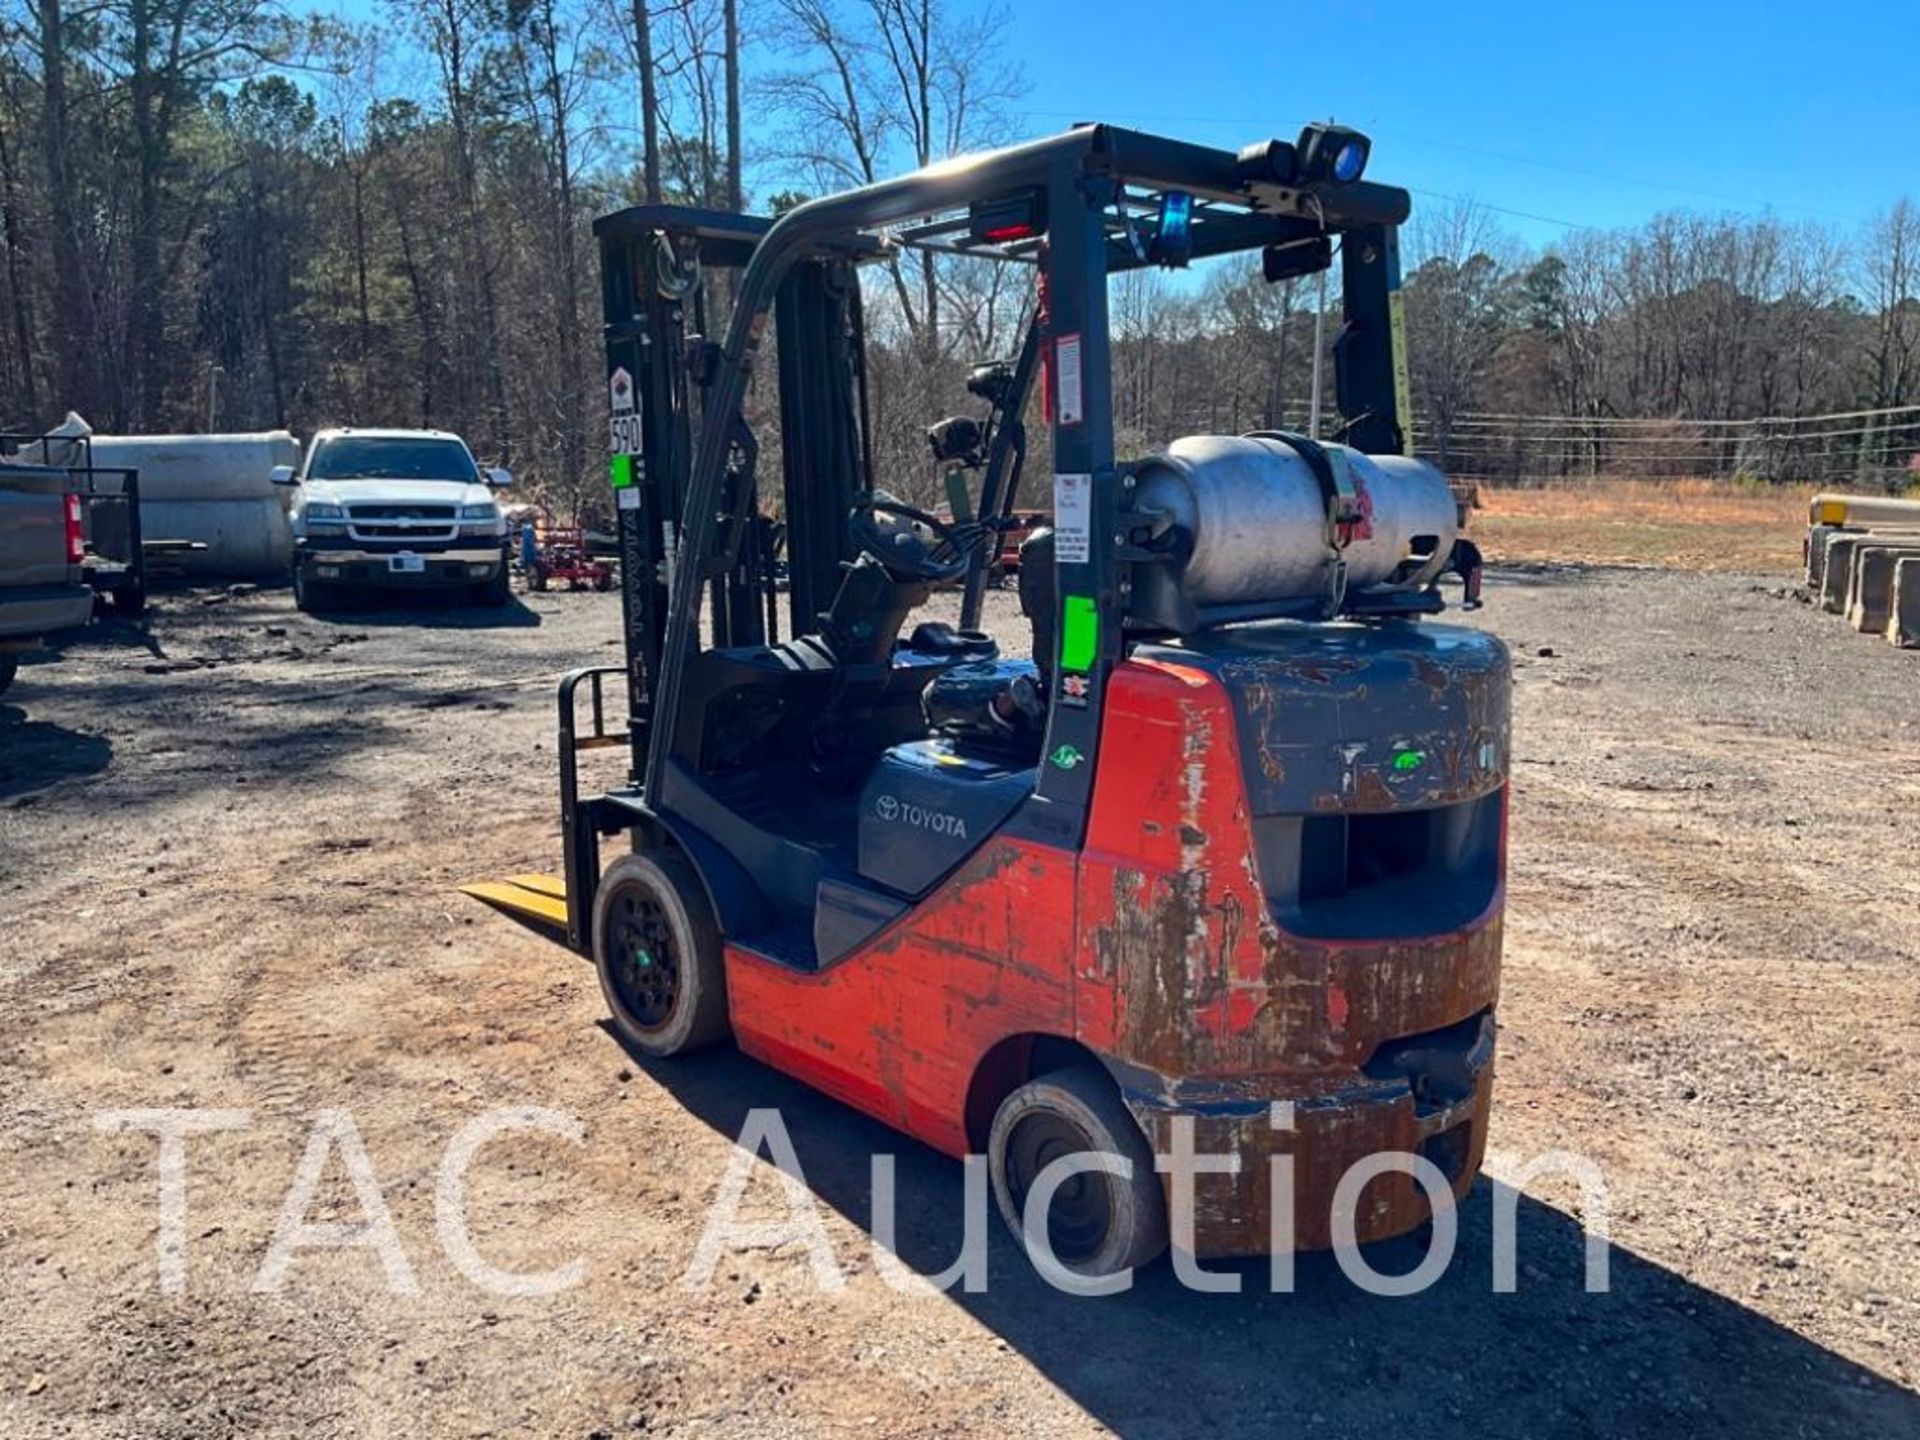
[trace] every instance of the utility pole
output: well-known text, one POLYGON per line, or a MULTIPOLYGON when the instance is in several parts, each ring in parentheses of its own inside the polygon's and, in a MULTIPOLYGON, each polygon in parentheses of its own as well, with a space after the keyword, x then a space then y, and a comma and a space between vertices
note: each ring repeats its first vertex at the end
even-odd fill
POLYGON ((640 101, 643 141, 644 200, 650 205, 662 202, 661 164, 658 120, 658 103, 649 14, 645 0, 633 0, 632 11, 636 41, 637 61, 640 74, 640 101))
POLYGON ((727 118, 727 206, 737 214, 744 209, 742 139, 740 43, 738 16, 738 0, 724 0, 724 57, 727 118))

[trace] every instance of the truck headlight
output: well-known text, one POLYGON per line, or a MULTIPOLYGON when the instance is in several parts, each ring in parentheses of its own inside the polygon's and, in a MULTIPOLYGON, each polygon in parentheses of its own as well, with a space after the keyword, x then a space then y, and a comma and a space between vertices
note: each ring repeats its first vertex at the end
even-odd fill
POLYGON ((347 532, 346 512, 342 505, 322 502, 309 502, 296 517, 296 533, 306 537, 344 536, 347 532))
POLYGON ((470 537, 495 537, 502 534, 501 513, 497 505, 490 503, 460 505, 457 513, 460 534, 470 537))

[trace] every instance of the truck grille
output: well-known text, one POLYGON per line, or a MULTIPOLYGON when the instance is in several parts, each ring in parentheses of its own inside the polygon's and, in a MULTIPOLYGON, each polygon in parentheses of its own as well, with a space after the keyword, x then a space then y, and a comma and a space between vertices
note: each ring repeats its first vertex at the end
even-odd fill
POLYGON ((348 506, 349 535, 352 539, 378 549, 422 548, 445 544, 455 539, 457 532, 455 506, 447 504, 364 503, 348 506))
POLYGON ((411 525, 396 523, 365 523, 355 519, 350 526, 350 534, 357 539, 423 540, 453 538, 453 528, 446 523, 419 524, 411 525))
POLYGON ((353 521, 435 521, 445 523, 454 519, 455 507, 445 504, 420 504, 364 503, 348 506, 348 514, 353 521))

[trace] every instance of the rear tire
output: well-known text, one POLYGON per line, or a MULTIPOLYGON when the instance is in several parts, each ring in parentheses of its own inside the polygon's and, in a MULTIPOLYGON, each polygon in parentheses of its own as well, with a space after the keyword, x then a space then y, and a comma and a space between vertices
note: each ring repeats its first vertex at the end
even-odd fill
POLYGON ((619 857, 602 876, 593 911, 593 945, 595 964, 614 1027, 624 1042, 642 1055, 658 1058, 675 1056, 718 1041, 730 1033, 721 938, 700 879, 689 862, 676 851, 656 850, 619 857))
POLYGON ((1101 1153, 1117 1155, 1131 1164, 1126 1177, 1097 1170, 1082 1170, 1055 1190, 1046 1225, 1055 1259, 1066 1270, 1087 1278, 1110 1276, 1149 1263, 1167 1249, 1169 1234, 1165 1199, 1145 1137, 1123 1103, 1111 1078, 1098 1067, 1082 1066, 1048 1072, 1014 1091, 998 1108, 987 1148, 992 1186, 1002 1218, 1025 1248, 1024 1211, 1033 1184, 1050 1163, 1070 1154, 1101 1153))

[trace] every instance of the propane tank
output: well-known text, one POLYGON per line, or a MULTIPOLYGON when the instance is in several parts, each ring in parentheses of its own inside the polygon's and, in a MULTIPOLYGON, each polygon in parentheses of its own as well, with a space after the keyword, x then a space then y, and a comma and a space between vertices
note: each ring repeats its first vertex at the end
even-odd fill
POLYGON ((1427 463, 1402 456, 1372 456, 1342 445, 1322 445, 1332 463, 1347 468, 1360 518, 1347 543, 1337 550, 1329 540, 1327 498, 1306 459, 1286 441, 1270 437, 1186 436, 1136 466, 1135 510, 1145 514, 1159 513, 1191 535, 1191 552, 1177 583, 1188 600, 1196 606, 1257 604, 1318 597, 1330 592, 1336 555, 1345 562, 1347 594, 1389 584, 1411 554, 1424 561, 1396 583, 1423 587, 1444 568, 1458 534, 1458 508, 1445 477, 1427 463))

